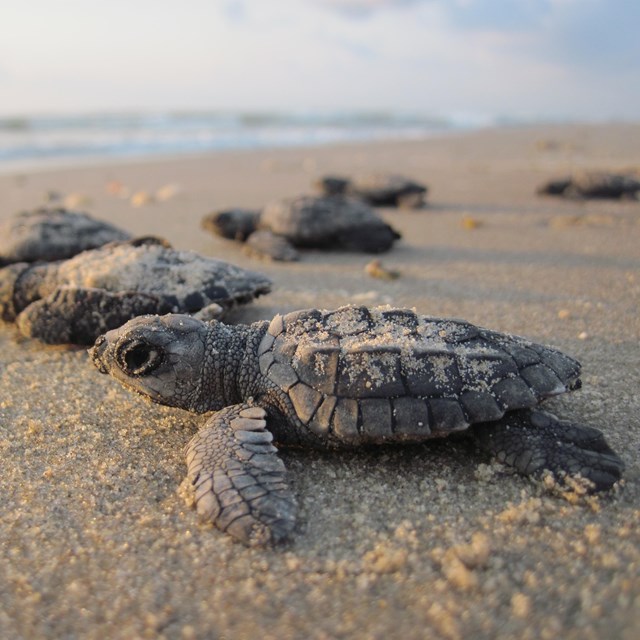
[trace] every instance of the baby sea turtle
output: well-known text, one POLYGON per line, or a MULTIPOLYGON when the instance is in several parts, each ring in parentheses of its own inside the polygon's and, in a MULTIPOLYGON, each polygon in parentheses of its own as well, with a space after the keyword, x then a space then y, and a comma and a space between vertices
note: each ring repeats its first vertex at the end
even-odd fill
POLYGON ((48 208, 44 207, 29 211, 23 211, 0 224, 0 266, 17 262, 51 261, 67 259, 83 251, 99 247, 111 242, 128 240, 132 237, 129 233, 103 221, 97 220, 85 213, 59 208, 48 208))
POLYGON ((198 512, 204 518, 247 544, 264 544, 289 538, 295 525, 296 504, 285 478, 285 468, 271 442, 318 447, 357 447, 363 445, 422 441, 469 429, 481 448, 526 475, 540 476, 546 469, 557 476, 581 474, 597 490, 609 489, 621 476, 623 464, 596 429, 561 420, 536 408, 541 400, 579 387, 580 363, 556 350, 521 338, 479 328, 464 321, 421 316, 409 310, 381 307, 346 306, 333 311, 307 309, 248 325, 227 326, 217 320, 206 323, 181 315, 139 317, 99 338, 90 352, 94 364, 127 387, 157 402, 199 413, 215 411, 188 445, 186 458, 198 512))
POLYGON ((602 172, 581 172, 573 175, 553 180, 539 187, 538 193, 544 195, 553 195, 576 199, 637 199, 640 192, 640 181, 637 175, 602 172))
POLYGON ((428 191, 428 187, 411 179, 398 175, 392 174, 374 173, 348 178, 330 175, 319 179, 316 184, 325 195, 334 195, 338 194, 354 196, 373 206, 382 206, 404 208, 422 208, 425 204, 425 198, 428 191))
POLYGON ((142 238, 120 243, 112 243, 98 249, 87 251, 65 261, 46 263, 15 263, 0 270, 0 318, 6 321, 15 321, 22 334, 53 344, 63 343, 92 344, 100 334, 119 326, 131 318, 142 314, 177 312, 197 314, 204 318, 219 317, 224 311, 238 303, 245 303, 270 291, 271 281, 266 277, 222 261, 202 256, 193 252, 173 250, 167 242, 156 238, 142 238))
POLYGON ((367 205, 357 199, 334 195, 325 197, 304 196, 273 202, 260 211, 241 209, 232 209, 215 212, 204 217, 201 224, 204 228, 223 237, 247 243, 247 247, 254 253, 276 260, 286 261, 298 259, 298 253, 294 247, 337 249, 375 253, 386 252, 401 235, 387 224, 367 205))

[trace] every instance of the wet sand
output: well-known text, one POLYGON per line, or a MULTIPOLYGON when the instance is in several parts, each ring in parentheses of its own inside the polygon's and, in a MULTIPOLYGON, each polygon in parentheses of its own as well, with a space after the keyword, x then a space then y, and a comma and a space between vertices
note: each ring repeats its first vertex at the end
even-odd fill
POLYGON ((183 247, 263 271, 274 280, 274 292, 233 315, 235 321, 249 322, 305 306, 333 307, 351 302, 408 306, 426 314, 462 317, 479 325, 523 335, 560 348, 582 361, 584 389, 547 404, 557 414, 602 428, 627 465, 623 486, 602 497, 559 496, 497 465, 461 440, 339 454, 282 449, 300 507, 300 521, 295 540, 282 550, 247 549, 211 527, 200 525, 178 490, 185 473, 182 450, 197 428, 197 417, 147 403, 92 367, 83 348, 49 347, 20 338, 12 325, 0 324, 0 448, 4 467, 0 476, 0 636, 31 638, 581 638, 637 638, 640 618, 640 202, 578 202, 539 197, 534 190, 542 181, 578 169, 640 169, 640 125, 605 125, 492 130, 413 141, 211 155, 0 176, 1 217, 42 204, 48 191, 72 197, 91 213, 137 234, 156 233, 183 247), (392 282, 373 278, 364 269, 370 256, 307 251, 299 263, 279 264, 250 259, 232 243, 209 235, 198 227, 201 216, 222 206, 260 206, 270 199, 311 191, 311 180, 325 173, 354 173, 367 170, 398 171, 429 184, 429 206, 421 211, 379 210, 404 237, 381 261, 402 275, 392 282), (124 191, 154 193, 166 186, 165 197, 134 207, 124 191))

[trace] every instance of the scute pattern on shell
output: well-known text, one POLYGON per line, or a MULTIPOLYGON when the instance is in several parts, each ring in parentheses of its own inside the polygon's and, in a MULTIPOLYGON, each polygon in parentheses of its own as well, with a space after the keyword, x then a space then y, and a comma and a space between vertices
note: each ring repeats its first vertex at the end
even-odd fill
POLYGON ((303 246, 313 246, 325 244, 335 235, 342 231, 362 228, 366 225, 376 224, 385 226, 369 206, 355 199, 340 197, 319 198, 312 196, 300 196, 295 198, 269 203, 262 212, 259 227, 268 229, 274 233, 286 237, 296 245, 303 246))
POLYGON ((176 299, 176 309, 196 310, 212 302, 222 303, 234 300, 242 302, 251 300, 256 294, 268 291, 269 283, 267 278, 226 262, 202 256, 194 252, 175 250, 160 244, 143 244, 135 247, 128 243, 114 244, 79 255, 58 265, 56 270, 57 282, 67 285, 104 289, 110 291, 139 291, 164 297, 171 296, 176 299))
POLYGON ((267 277, 223 261, 203 256, 194 252, 174 250, 167 242, 159 238, 146 236, 127 241, 109 244, 96 249, 85 251, 67 260, 48 263, 16 263, 0 269, 0 318, 6 321, 15 321, 22 334, 52 344, 66 343, 91 344, 102 333, 120 326, 135 316, 152 313, 162 314, 173 312, 196 314, 203 320, 219 317, 234 306, 246 303, 270 291, 272 282, 267 277))
POLYGON ((72 211, 62 208, 53 208, 43 207, 30 211, 22 211, 0 224, 0 265, 18 262, 50 261, 70 258, 82 251, 102 246, 110 242, 123 241, 132 237, 129 233, 106 222, 95 219, 83 212, 72 211))
POLYGON ((188 472, 200 516, 248 545, 276 544, 290 539, 296 525, 296 500, 287 483, 284 464, 273 444, 334 448, 393 442, 419 442, 469 428, 466 435, 483 451, 525 475, 540 479, 550 472, 558 482, 579 476, 580 486, 598 491, 609 490, 621 477, 625 465, 598 430, 573 421, 565 421, 534 407, 545 396, 578 387, 579 363, 553 349, 516 337, 487 331, 463 321, 429 318, 405 309, 346 307, 333 311, 305 310, 246 325, 226 325, 218 321, 204 322, 185 315, 168 314, 137 318, 101 336, 89 353, 99 371, 110 374, 128 388, 159 403, 209 415, 186 449, 188 472), (133 363, 126 356, 136 353, 133 363))
POLYGON ((274 317, 259 349, 261 372, 287 393, 299 421, 317 434, 355 443, 444 435, 476 423, 497 420, 508 410, 532 407, 545 398, 566 391, 576 383, 580 369, 579 364, 564 354, 521 338, 479 328, 465 321, 421 316, 408 309, 349 306, 332 311, 308 310, 274 317))

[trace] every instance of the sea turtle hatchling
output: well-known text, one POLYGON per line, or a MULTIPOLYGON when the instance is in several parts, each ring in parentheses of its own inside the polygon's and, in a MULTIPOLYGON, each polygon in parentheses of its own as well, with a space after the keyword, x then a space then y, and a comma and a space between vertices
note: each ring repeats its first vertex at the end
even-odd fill
POLYGON ((90 345, 101 334, 122 324, 133 317, 143 314, 177 312, 195 314, 203 318, 221 317, 224 311, 239 303, 246 303, 270 291, 271 281, 265 276, 216 259, 205 257, 193 252, 174 250, 166 241, 156 238, 147 237, 124 242, 109 244, 97 249, 86 251, 64 261, 45 263, 16 263, 0 269, 0 319, 15 322, 22 334, 53 344, 70 343, 90 345))
POLYGON ((0 266, 17 262, 53 261, 67 259, 83 251, 99 247, 111 242, 131 239, 131 234, 108 223, 94 218, 83 212, 72 211, 62 208, 51 208, 43 207, 30 211, 22 211, 0 224, 0 266))
POLYGON ((613 173, 598 171, 587 171, 583 172, 577 172, 573 175, 549 181, 538 188, 538 194, 545 195, 559 196, 571 199, 638 199, 640 195, 640 181, 639 176, 632 173, 613 173))
POLYGON ((333 175, 325 176, 316 181, 316 185, 324 195, 332 195, 341 194, 356 197, 373 206, 394 207, 409 209, 424 208, 428 187, 411 179, 396 174, 372 173, 347 178, 333 175))
POLYGON ((252 253, 282 261, 298 260, 297 248, 340 249, 370 253, 380 253, 390 249, 394 241, 400 238, 400 234, 387 224, 366 204, 356 199, 335 195, 325 197, 303 196, 272 202, 261 210, 231 209, 213 212, 202 219, 202 227, 222 237, 246 243, 247 247, 252 253))
POLYGON ((274 543, 289 537, 295 525, 296 503, 285 479, 285 468, 272 442, 317 447, 357 447, 361 445, 423 441, 468 429, 481 448, 526 475, 540 476, 546 469, 557 476, 581 475, 597 490, 608 490, 621 476, 623 464, 596 429, 561 420, 536 408, 543 399, 579 387, 580 363, 560 352, 519 337, 489 331, 460 320, 430 318, 403 308, 348 306, 333 311, 305 310, 248 325, 227 326, 215 320, 208 323, 183 315, 139 317, 99 338, 90 352, 94 365, 127 387, 159 403, 198 413, 215 411, 188 445, 186 458, 198 512, 206 520, 248 544, 274 543))

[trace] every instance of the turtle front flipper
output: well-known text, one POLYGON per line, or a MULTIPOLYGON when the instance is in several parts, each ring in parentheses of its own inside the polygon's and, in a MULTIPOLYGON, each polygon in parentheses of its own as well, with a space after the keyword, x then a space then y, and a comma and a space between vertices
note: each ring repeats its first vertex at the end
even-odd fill
POLYGON ((597 429, 558 418, 550 413, 539 410, 522 410, 509 413, 497 422, 477 424, 473 428, 473 435, 480 448, 496 456, 498 461, 512 466, 520 473, 538 478, 547 470, 560 480, 564 475, 579 476, 591 482, 593 491, 604 491, 610 489, 621 477, 625 464, 606 442, 602 433, 597 429))
POLYGON ((189 479, 195 489, 195 505, 202 519, 213 523, 220 529, 248 545, 259 546, 278 543, 288 539, 295 525, 296 503, 285 479, 285 467, 272 443, 272 435, 266 428, 266 413, 262 408, 245 404, 232 406, 215 413, 189 443, 186 452, 189 479))
POLYGON ((226 310, 223 306, 219 304, 214 302, 204 307, 191 315, 196 318, 204 322, 208 322, 212 320, 217 320, 222 319, 224 315, 226 310))
POLYGON ((29 304, 16 318, 17 325, 23 335, 39 339, 49 344, 60 344, 67 343, 87 345, 93 344, 96 338, 107 331, 118 327, 134 317, 147 314, 169 312, 171 307, 155 296, 135 291, 111 292, 102 289, 92 288, 60 287, 48 296, 29 304))
POLYGON ((275 234, 266 229, 260 229, 248 235, 245 246, 247 252, 258 257, 265 258, 275 261, 285 261, 283 262, 296 261, 299 259, 299 254, 291 242, 283 236, 275 234))

